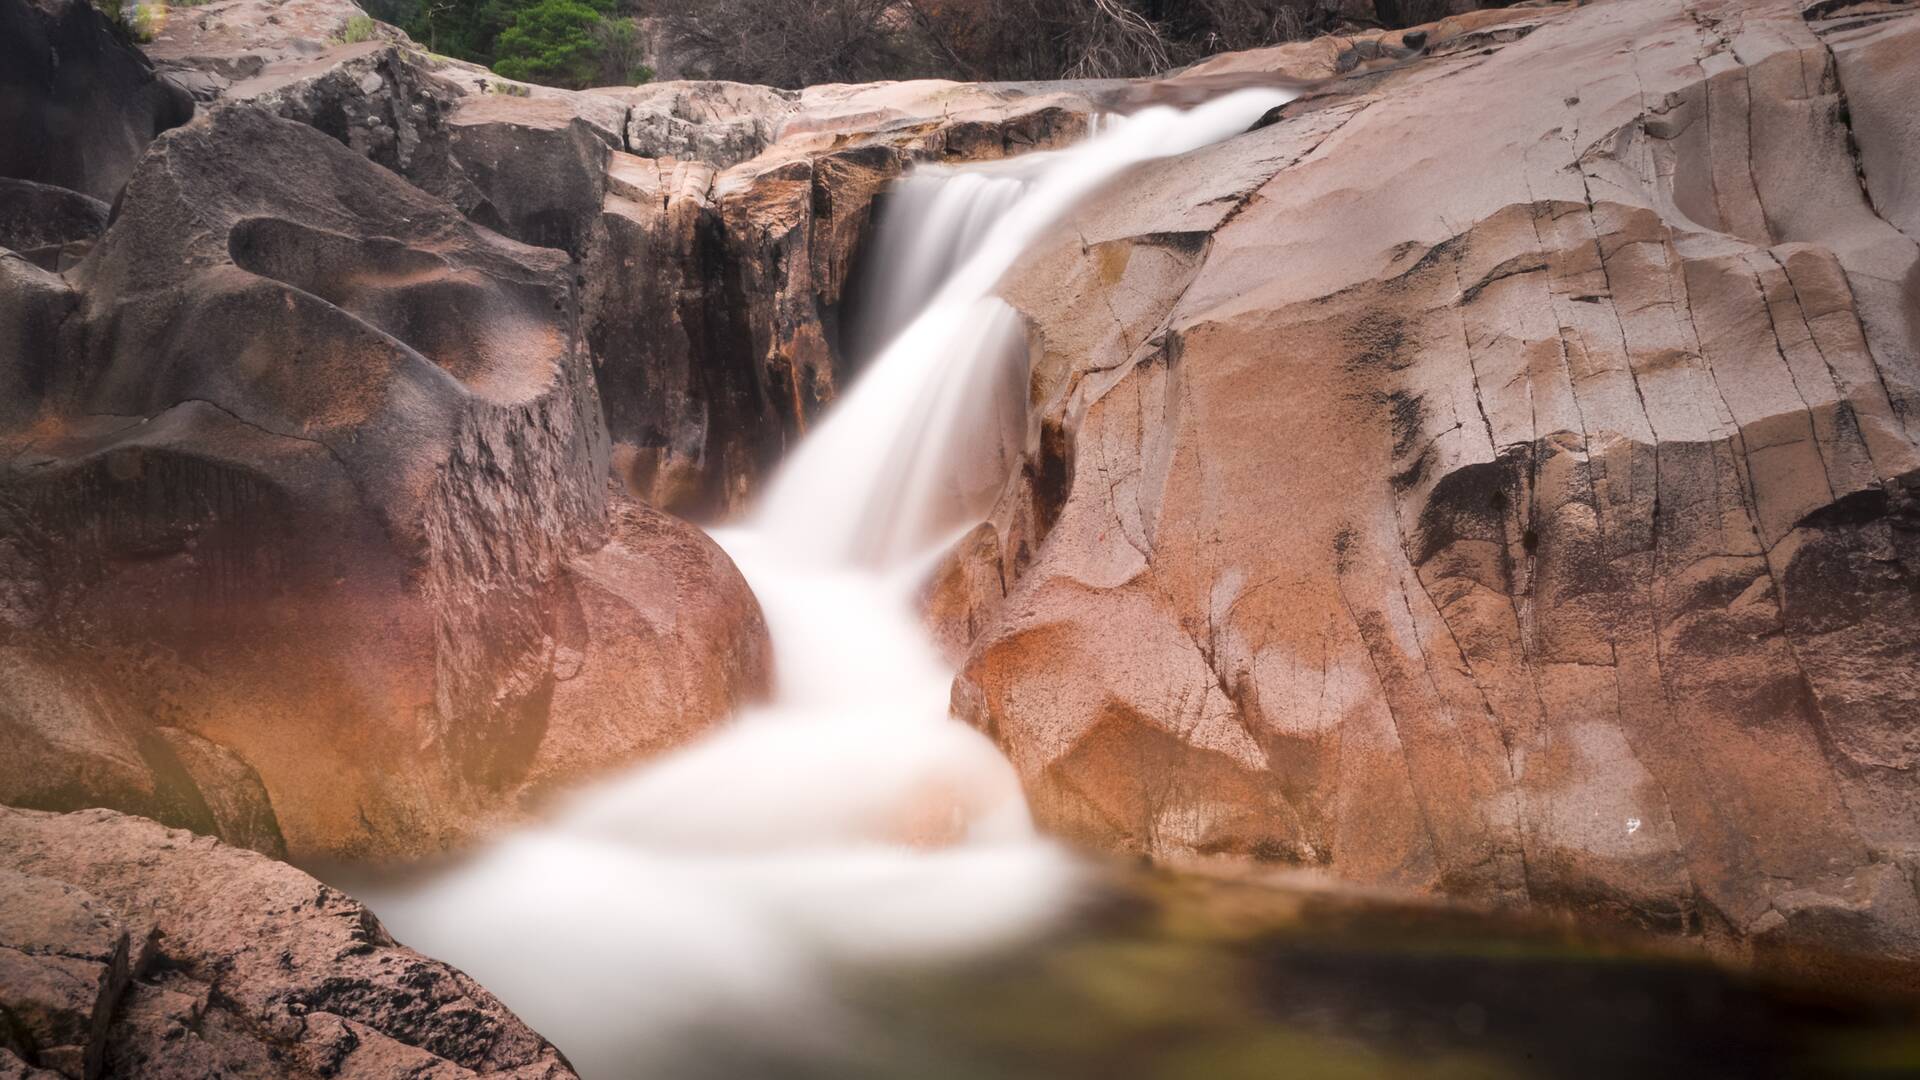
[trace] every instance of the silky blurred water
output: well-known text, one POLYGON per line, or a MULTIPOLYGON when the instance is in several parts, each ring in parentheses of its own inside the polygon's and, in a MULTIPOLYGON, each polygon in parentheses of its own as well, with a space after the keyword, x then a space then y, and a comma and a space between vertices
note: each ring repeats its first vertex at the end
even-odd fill
POLYGON ((989 740, 947 714, 953 672, 927 641, 912 600, 944 546, 985 512, 1025 432, 1026 341, 1019 317, 992 292, 1030 244, 1078 200, 1135 164, 1234 136, 1291 93, 1250 89, 1184 113, 1162 107, 1103 124, 1079 147, 980 167, 924 170, 899 184, 882 215, 856 347, 874 353, 865 373, 784 466, 750 519, 715 533, 761 599, 776 651, 774 698, 689 746, 570 796, 545 820, 426 875, 335 877, 370 905, 401 941, 470 972, 593 1078, 781 1076, 1601 1076, 1743 1069, 1788 1055, 1829 1063, 1860 1030, 1879 1054, 1902 1020, 1853 1004, 1834 1012, 1702 967, 1487 920, 1437 924, 1336 898, 1316 921, 1311 900, 1270 888, 1221 906, 1219 888, 1085 861, 1035 833, 1015 773, 989 740))
POLYGON ((1048 933, 1087 894, 1087 872, 1072 855, 1034 832, 1015 772, 986 737, 947 715, 952 670, 932 648, 911 601, 953 531, 977 520, 1006 474, 1024 428, 1025 338, 1019 318, 991 293, 1034 239, 1082 197, 1138 162, 1183 152, 1240 132, 1289 93, 1249 90, 1187 112, 1156 108, 1108 125, 1077 147, 971 169, 930 169, 906 179, 890 202, 874 246, 866 338, 885 342, 858 381, 784 466, 751 519, 715 534, 760 598, 775 647, 776 683, 772 700, 689 746, 572 796, 548 818, 422 880, 356 888, 402 941, 467 970, 560 1046, 589 1077, 696 1075, 717 1067, 710 1026, 724 1019, 731 1055, 764 1060, 849 1040, 833 987, 844 975, 983 955, 1048 933))

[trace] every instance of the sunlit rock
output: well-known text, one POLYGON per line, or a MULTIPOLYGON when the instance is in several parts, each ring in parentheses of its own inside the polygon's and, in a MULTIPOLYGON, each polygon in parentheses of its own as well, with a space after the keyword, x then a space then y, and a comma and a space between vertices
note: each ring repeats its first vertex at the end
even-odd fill
MULTIPOLYGON (((1741 944, 1751 939, 1919 962, 1912 890, 1920 684, 1914 517, 1920 372, 1913 318, 1920 267, 1891 106, 1911 89, 1920 23, 1905 15, 1829 23, 1788 3, 1621 4, 1495 15, 1429 58, 1328 86, 1243 137, 1142 172, 1079 209, 1004 288, 1032 323, 1036 417, 1026 465, 971 553, 991 564, 946 577, 1009 583, 966 604, 975 636, 955 702, 1009 751, 1043 824, 1091 844, 1161 856, 1227 855, 1300 864, 1351 881, 1599 915, 1741 944)), ((1217 62, 1238 69, 1312 52, 1291 46, 1217 62)))

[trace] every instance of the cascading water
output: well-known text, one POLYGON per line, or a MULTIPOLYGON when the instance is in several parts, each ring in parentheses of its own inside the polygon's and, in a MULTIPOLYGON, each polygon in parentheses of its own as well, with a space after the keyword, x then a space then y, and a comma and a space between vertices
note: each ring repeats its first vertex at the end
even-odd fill
POLYGON ((846 397, 785 464, 754 519, 716 535, 761 599, 777 653, 775 699, 699 743, 576 796, 551 822, 520 831, 423 885, 359 890, 402 940, 466 969, 560 1046, 587 1076, 725 1075, 831 1036, 836 1018, 826 979, 847 965, 907 963, 986 950, 1038 931, 1070 905, 1080 882, 1074 859, 1034 834, 1014 771, 986 738, 947 716, 952 671, 933 650, 912 609, 912 594, 955 527, 964 527, 1006 475, 1005 449, 1024 429, 1025 342, 1017 316, 992 292, 1038 235, 1086 195, 1137 162, 1184 152, 1240 132, 1291 93, 1246 90, 1185 113, 1156 108, 1111 125, 1079 147, 979 168, 925 171, 904 182, 875 244, 885 288, 870 306, 874 324, 897 332, 846 397))

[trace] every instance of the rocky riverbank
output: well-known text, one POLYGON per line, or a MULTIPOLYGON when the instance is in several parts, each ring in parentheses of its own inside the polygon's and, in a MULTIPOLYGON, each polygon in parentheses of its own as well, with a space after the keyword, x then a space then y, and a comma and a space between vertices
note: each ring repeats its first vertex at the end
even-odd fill
MULTIPOLYGON (((0 487, 0 803, 46 812, 108 807, 279 857, 391 858, 444 852, 524 815, 552 791, 688 741, 766 692, 775 662, 755 597, 722 551, 682 519, 735 514, 854 375, 861 254, 889 182, 916 164, 988 160, 1078 140, 1100 113, 1279 80, 1308 90, 1241 138, 1142 168, 1064 220, 1001 290, 1027 321, 1032 358, 1027 443, 996 507, 928 583, 927 617, 962 669, 954 707, 1005 749, 1046 829, 1101 851, 1294 867, 1335 882, 1659 929, 1809 975, 1911 985, 1920 964, 1920 441, 1920 142, 1906 113, 1920 91, 1920 20, 1907 2, 1629 1, 1471 12, 1405 35, 1374 32, 1224 56, 1146 84, 898 83, 788 91, 705 82, 570 92, 523 85, 429 54, 391 29, 348 43, 345 0, 223 0, 178 10, 143 54, 75 0, 0 0, 0 487)), ((126 860, 32 875, 33 910, 111 909, 86 949, 102 985, 137 986, 126 860)), ((100 1008, 63 1013, 61 1069, 116 1053, 100 1008)), ((92 812, 23 828, 159 829, 92 812)), ((498 1068, 562 1068, 534 1050, 498 1068)))

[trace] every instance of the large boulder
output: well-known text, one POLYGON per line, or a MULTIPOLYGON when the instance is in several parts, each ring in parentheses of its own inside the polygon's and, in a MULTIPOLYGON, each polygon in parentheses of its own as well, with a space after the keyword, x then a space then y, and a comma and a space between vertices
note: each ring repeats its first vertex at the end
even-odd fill
POLYGON ((0 808, 0 1017, 0 1074, 90 1080, 101 1075, 187 1079, 212 1076, 492 1076, 552 1080, 575 1075, 562 1055, 467 976, 398 945, 366 908, 290 866, 147 821, 101 810, 60 815, 0 808))
POLYGON ((1045 826, 1088 843, 1162 857, 1231 856, 1299 863, 1356 882, 1632 920, 1794 960, 1836 951, 1910 973, 1920 961, 1920 742, 1920 330, 1920 261, 1911 185, 1920 22, 1899 7, 1829 23, 1778 0, 1626 1, 1481 19, 1428 58, 1333 84, 1241 138, 1151 167, 1082 208, 1005 288, 1033 325, 1035 422, 1027 459, 984 534, 972 535, 932 588, 939 625, 972 642, 955 706, 1007 749, 1045 826))
POLYGON ((519 809, 542 782, 614 766, 724 717, 766 680, 765 633, 750 593, 725 559, 691 560, 692 528, 665 521, 620 550, 662 568, 645 587, 709 592, 703 636, 738 632, 728 653, 668 632, 635 639, 659 614, 584 619, 577 584, 601 590, 614 571, 581 561, 608 543, 607 437, 581 337, 567 255, 502 238, 312 127, 236 102, 162 138, 130 181, 111 228, 66 278, 0 261, 0 327, 14 328, 7 377, 22 388, 0 428, 0 560, 5 636, 45 673, 0 691, 21 747, 66 764, 9 796, 54 810, 102 803, 300 855, 436 851, 519 809), (558 690, 584 671, 653 688, 596 697, 558 690))
POLYGON ((0 646, 0 681, 8 688, 0 697, 0 744, 7 748, 12 766, 0 780, 0 804, 34 809, 68 810, 107 805, 228 839, 230 843, 280 857, 287 851, 268 795, 256 771, 234 752, 183 729, 152 724, 103 681, 87 675, 88 663, 65 651, 0 646))
POLYGON ((215 0, 173 17, 145 50, 165 72, 204 100, 247 105, 314 127, 450 203, 474 221, 517 240, 579 254, 599 209, 608 149, 624 149, 629 107, 617 91, 580 93, 505 80, 480 66, 430 54, 393 27, 373 22, 352 0, 215 0))
MULTIPOLYGON (((152 65, 89 0, 16 0, 0 6, 0 176, 71 189, 100 200, 112 201, 148 143, 159 133, 188 120, 194 103, 183 89, 157 75, 152 65)), ((0 191, 0 200, 20 198, 18 190, 0 191)))

